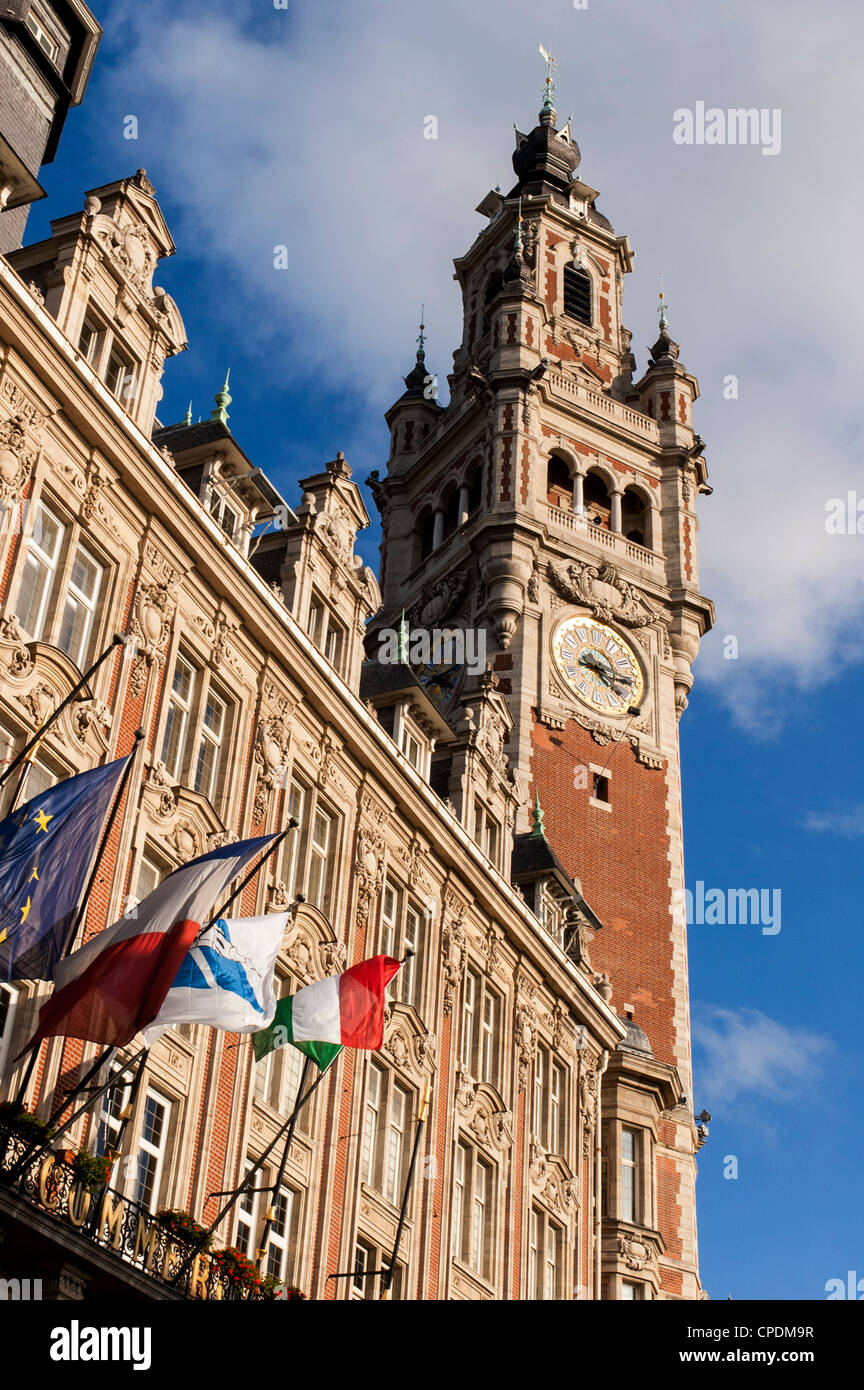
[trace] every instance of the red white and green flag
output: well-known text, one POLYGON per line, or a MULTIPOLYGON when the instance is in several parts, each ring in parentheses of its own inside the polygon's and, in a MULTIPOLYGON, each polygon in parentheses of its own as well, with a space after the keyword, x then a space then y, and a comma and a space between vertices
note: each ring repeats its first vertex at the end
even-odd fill
POLYGON ((386 955, 379 955, 356 965, 339 975, 316 982, 277 1002, 275 1017, 269 1027, 252 1035, 256 1062, 281 1046, 292 1045, 311 1058, 323 1072, 343 1046, 376 1050, 382 1046, 386 986, 401 966, 401 962, 386 955))

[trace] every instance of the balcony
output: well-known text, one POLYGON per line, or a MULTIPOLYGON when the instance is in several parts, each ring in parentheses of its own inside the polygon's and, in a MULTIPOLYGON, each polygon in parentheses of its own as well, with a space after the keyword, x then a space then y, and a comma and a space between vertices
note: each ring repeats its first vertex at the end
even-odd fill
POLYGON ((145 1208, 108 1186, 90 1192, 61 1154, 51 1150, 28 1158, 29 1140, 5 1129, 0 1130, 0 1222, 4 1229, 0 1274, 8 1281, 36 1279, 48 1288, 45 1297, 98 1299, 114 1297, 160 1300, 246 1301, 282 1297, 273 1292, 239 1287, 220 1265, 219 1252, 194 1252, 194 1240, 183 1239, 145 1208))
POLYGON ((662 571, 664 560, 663 555, 626 539, 623 535, 592 523, 584 515, 546 503, 547 522, 559 530, 579 534, 597 546, 621 559, 626 559, 655 571, 662 571))

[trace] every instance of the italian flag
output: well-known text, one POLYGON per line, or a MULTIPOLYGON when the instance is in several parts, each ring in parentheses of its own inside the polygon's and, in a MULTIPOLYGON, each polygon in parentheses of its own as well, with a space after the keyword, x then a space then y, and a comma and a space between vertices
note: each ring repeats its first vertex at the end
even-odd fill
POLYGON ((291 1044, 313 1060, 323 1072, 343 1046, 376 1050, 382 1046, 386 986, 401 966, 401 962, 386 955, 380 955, 360 963, 340 975, 313 983, 289 997, 278 1001, 273 1022, 268 1028, 252 1035, 256 1062, 279 1047, 291 1044))

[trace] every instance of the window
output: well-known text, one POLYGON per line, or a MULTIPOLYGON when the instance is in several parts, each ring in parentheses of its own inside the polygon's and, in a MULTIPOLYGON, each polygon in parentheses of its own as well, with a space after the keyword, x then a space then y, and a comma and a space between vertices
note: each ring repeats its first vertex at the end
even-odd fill
POLYGON ((568 464, 561 458, 553 454, 549 459, 547 467, 547 503, 572 512, 574 491, 573 482, 568 464))
POLYGON ((626 539, 640 546, 645 547, 649 545, 649 509, 641 495, 631 488, 625 488, 622 498, 622 515, 621 528, 626 539))
POLYGON ((217 806, 221 798, 221 775, 230 732, 231 710, 227 699, 216 687, 206 669, 196 668, 185 655, 177 653, 171 687, 167 699, 167 710, 162 741, 161 758, 170 779, 193 788, 217 806))
POLYGON ((138 1159, 135 1189, 132 1194, 134 1199, 149 1210, 153 1210, 157 1200, 167 1144, 170 1103, 148 1088, 145 1097, 143 1117, 138 1149, 138 1159))
MULTIPOLYGON (((350 1295, 351 1300, 377 1300, 381 1293, 381 1271, 389 1267, 391 1252, 379 1248, 366 1239, 358 1238, 356 1245, 350 1295)), ((395 1300, 403 1299, 404 1266, 397 1263, 390 1287, 390 1299, 395 1300)))
POLYGON ((195 789, 213 801, 220 764, 220 755, 225 731, 227 710, 225 702, 211 687, 206 700, 199 747, 195 783, 195 789))
POLYGON ((593 773, 593 798, 596 800, 609 803, 609 780, 608 776, 601 774, 593 773))
POLYGON ((133 361, 115 345, 110 352, 105 377, 105 381, 108 388, 118 401, 128 406, 134 398, 135 378, 135 371, 133 361))
POLYGON ((595 472, 589 470, 585 477, 583 488, 583 503, 588 521, 604 529, 609 530, 611 526, 611 498, 607 487, 602 477, 595 472))
POLYGON ((327 915, 330 910, 334 884, 338 827, 337 818, 322 802, 315 789, 292 777, 287 798, 287 813, 299 821, 298 827, 286 837, 280 876, 292 898, 300 894, 327 915))
POLYGON ((641 1299, 643 1295, 642 1286, 632 1283, 626 1281, 622 1281, 620 1299, 622 1301, 632 1301, 641 1299))
POLYGON ((497 823, 482 804, 478 803, 475 806, 475 823, 474 838, 479 848, 493 864, 497 863, 499 828, 497 823))
POLYGON ((120 1081, 121 1066, 116 1064, 111 1067, 112 1075, 117 1076, 117 1083, 103 1095, 99 1116, 95 1147, 97 1154, 104 1154, 110 1150, 115 1150, 122 1125, 123 1113, 130 1102, 131 1090, 131 1083, 120 1081))
POLYGON ((390 997, 402 1003, 413 1005, 419 1012, 422 998, 423 972, 422 945, 422 916, 418 908, 409 901, 406 894, 390 882, 386 882, 382 899, 381 922, 381 952, 399 960, 410 951, 415 952, 405 962, 390 986, 390 997))
POLYGON ((0 983, 0 1074, 4 1074, 6 1061, 11 1045, 13 1027, 17 1003, 17 989, 9 983, 0 983))
POLYGON ((367 1071, 361 1142, 361 1180, 378 1192, 394 1207, 398 1207, 402 1200, 410 1145, 409 1128, 415 1112, 415 1096, 389 1070, 370 1060, 367 1071))
POLYGON ((580 267, 569 265, 564 267, 563 282, 564 314, 590 327, 592 321, 591 308, 591 281, 589 275, 580 267))
MULTIPOLYGON (((299 1089, 305 1061, 304 1055, 295 1047, 287 1045, 271 1052, 254 1065, 254 1094, 257 1101, 270 1107, 286 1118, 292 1111, 299 1096, 299 1089)), ((308 1134, 313 1132, 316 1113, 317 1098, 313 1097, 300 1111, 297 1122, 298 1128, 308 1134)), ((296 992, 297 984, 289 978, 284 978, 276 988, 276 995, 285 998, 296 992)))
POLYGON ((78 343, 78 350, 95 371, 99 371, 105 340, 105 329, 96 319, 88 315, 84 321, 78 343))
POLYGON ((63 523, 44 505, 40 505, 37 524, 27 542, 15 612, 21 626, 27 635, 36 641, 42 637, 48 614, 49 603, 59 567, 60 554, 65 531, 63 523))
POLYGON ((186 659, 179 654, 176 659, 171 691, 168 702, 168 711, 163 739, 161 759, 170 777, 180 781, 182 774, 182 763, 187 729, 190 721, 192 700, 195 684, 195 671, 186 659))
POLYGON ((499 1086, 499 1053, 501 996, 469 965, 464 978, 461 1053, 462 1065, 476 1080, 499 1086))
POLYGON ((566 1123, 568 1071, 555 1057, 548 1047, 540 1042, 535 1059, 532 1125, 534 1136, 547 1152, 567 1157, 567 1137, 566 1123))
POLYGON ((54 65, 58 66, 62 48, 68 45, 68 38, 62 30, 57 25, 50 22, 47 16, 35 8, 31 8, 24 19, 27 28, 54 65))
POLYGON ((313 596, 310 603, 306 627, 307 634, 336 670, 340 671, 344 653, 346 630, 331 613, 320 598, 313 596))
POLYGON ((69 581, 57 645, 68 654, 78 667, 83 669, 96 613, 103 572, 102 567, 83 545, 77 545, 69 581))
POLYGON ((474 1147, 463 1140, 458 1140, 454 1161, 454 1198, 452 1210, 452 1253, 485 1279, 491 1276, 494 1223, 494 1166, 483 1158, 474 1147))
POLYGON ((136 885, 136 897, 140 902, 155 889, 166 875, 167 870, 161 867, 152 859, 144 854, 139 863, 136 885))
POLYGON ((623 1128, 621 1132, 621 1219, 634 1224, 639 1220, 638 1168, 639 1135, 637 1130, 623 1128))
POLYGON ((403 722, 400 739, 400 749, 413 768, 419 768, 421 757, 421 744, 417 738, 403 722))
POLYGON ((533 1206, 529 1213, 529 1230, 526 1295, 534 1300, 552 1301, 562 1299, 563 1273, 564 1234, 562 1228, 548 1218, 545 1213, 533 1206))
MULTIPOLYGON (((262 1272, 282 1282, 288 1282, 291 1267, 290 1254, 295 1242, 295 1218, 299 1209, 298 1194, 288 1186, 280 1186, 277 1192, 263 1190, 273 1183, 276 1175, 259 1169, 250 1188, 246 1189, 237 1202, 237 1222, 236 1245, 251 1261, 256 1261, 268 1216, 273 1213, 267 1243, 267 1251, 262 1272)), ((253 1165, 247 1158, 244 1171, 247 1177, 253 1165)))
POLYGON ((232 508, 219 493, 211 493, 209 508, 212 515, 226 535, 232 540, 236 539, 241 518, 239 512, 232 508))

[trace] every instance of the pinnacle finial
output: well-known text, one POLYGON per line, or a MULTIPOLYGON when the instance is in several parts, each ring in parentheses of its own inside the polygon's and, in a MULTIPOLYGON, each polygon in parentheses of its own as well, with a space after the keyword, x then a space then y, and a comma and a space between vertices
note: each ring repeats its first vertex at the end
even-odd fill
POLYGON ((540 115, 555 113, 556 90, 554 79, 554 73, 557 67, 557 61, 540 43, 539 48, 540 54, 546 64, 547 74, 543 90, 543 103, 540 115))
POLYGON ((659 274, 659 322, 661 330, 668 328, 668 323, 665 294, 663 287, 663 276, 661 271, 659 274))
POLYGON ((190 399, 184 419, 184 424, 191 427, 192 421, 192 402, 190 399))
POLYGON ((216 393, 215 398, 216 406, 212 412, 210 418, 226 425, 229 417, 227 407, 232 402, 232 398, 228 390, 230 374, 230 367, 226 372, 226 377, 223 385, 220 391, 216 393))
POLYGON ((544 816, 539 800, 539 794, 535 796, 535 802, 532 815, 532 828, 531 835, 538 837, 545 837, 544 816))
POLYGON ((417 357, 419 361, 425 359, 425 325, 424 321, 425 313, 425 305, 421 304, 421 312, 418 338, 417 339, 418 345, 417 357))
POLYGON ((523 247, 522 236, 522 198, 520 193, 518 201, 517 226, 516 235, 514 246, 514 250, 518 255, 522 254, 523 247))

